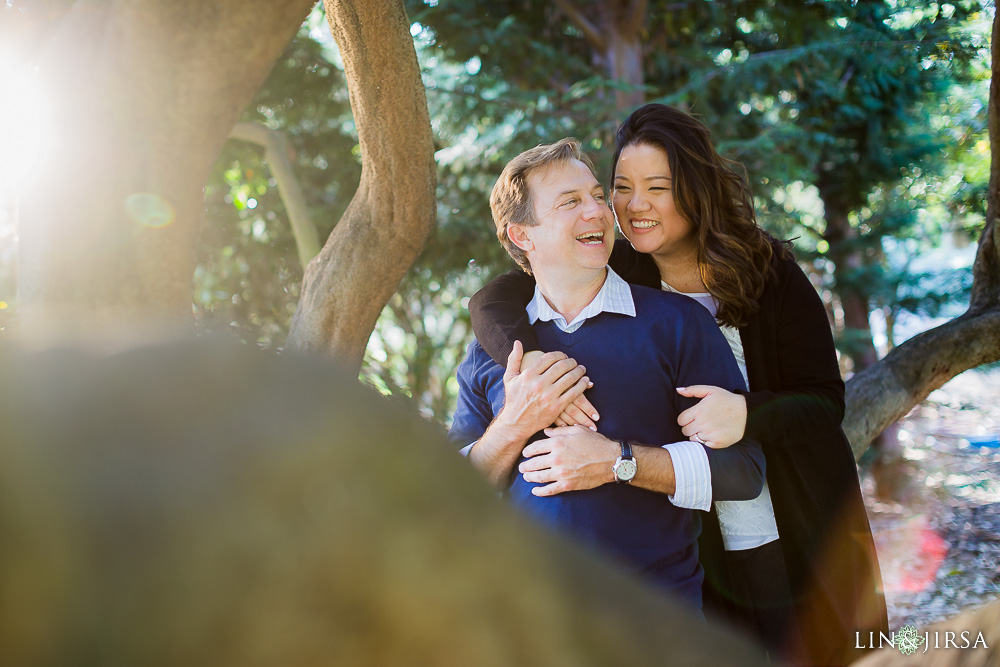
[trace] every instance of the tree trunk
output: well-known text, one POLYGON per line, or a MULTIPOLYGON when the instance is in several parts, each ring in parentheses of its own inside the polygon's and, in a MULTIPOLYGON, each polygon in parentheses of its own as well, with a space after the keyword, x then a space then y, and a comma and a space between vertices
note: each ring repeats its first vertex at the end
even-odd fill
POLYGON ((500 498, 444 440, 444 431, 315 358, 202 341, 96 357, 66 351, 19 356, 11 345, 0 346, 0 631, 0 665, 278 666, 321 665, 545 666, 656 665, 763 667, 767 662, 759 650, 624 569, 522 516, 500 498))
POLYGON ((626 113, 645 103, 642 30, 648 10, 648 0, 603 0, 596 9, 597 23, 593 23, 587 14, 580 10, 572 0, 553 0, 569 19, 583 34, 594 50, 595 61, 610 79, 621 86, 615 93, 615 107, 621 113, 626 113))
POLYGON ((162 328, 191 325, 191 283, 202 216, 204 183, 234 123, 314 4, 312 0, 256 0, 237 1, 176 0, 116 1, 78 0, 56 27, 41 61, 40 71, 50 102, 52 144, 44 162, 41 179, 23 196, 19 229, 19 306, 21 331, 32 339, 88 336, 122 338, 162 335, 162 328))
POLYGON ((615 99, 616 109, 621 113, 628 113, 645 102, 644 81, 642 43, 638 32, 623 33, 616 24, 608 36, 609 48, 606 55, 608 75, 619 84, 624 84, 625 88, 616 90, 615 99))
POLYGON ((367 341, 381 311, 422 248, 434 224, 436 176, 429 114, 408 21, 401 0, 379 3, 325 0, 327 15, 343 59, 361 151, 362 175, 356 194, 319 255, 307 266, 301 297, 291 325, 288 344, 292 348, 334 354, 354 373, 360 369, 367 341))
POLYGON ((864 260, 860 249, 856 247, 858 232, 850 224, 846 208, 837 204, 834 196, 824 192, 823 183, 819 182, 820 195, 825 207, 826 230, 823 237, 830 245, 828 256, 834 264, 835 288, 840 299, 844 317, 843 348, 853 364, 854 373, 874 365, 878 359, 872 337, 869 319, 871 300, 865 289, 850 274, 862 268, 864 260))
POLYGON ((904 415, 932 391, 965 370, 1000 359, 1000 231, 997 224, 997 213, 1000 202, 1000 104, 1000 50, 997 46, 1000 35, 1000 25, 995 15, 993 27, 992 78, 988 118, 991 146, 991 167, 986 224, 981 236, 973 269, 974 280, 969 310, 960 317, 908 340, 892 350, 884 359, 853 377, 847 384, 847 408, 844 425, 857 458, 863 453, 873 438, 889 425, 904 415))

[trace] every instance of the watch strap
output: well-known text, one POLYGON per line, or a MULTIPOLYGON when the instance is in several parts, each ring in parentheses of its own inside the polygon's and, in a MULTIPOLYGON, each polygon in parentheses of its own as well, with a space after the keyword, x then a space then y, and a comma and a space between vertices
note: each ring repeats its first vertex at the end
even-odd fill
POLYGON ((635 474, 636 464, 632 449, 631 443, 627 440, 618 440, 621 447, 621 453, 613 467, 613 471, 616 483, 621 484, 627 484, 631 481, 635 474), (631 472, 626 472, 630 467, 631 472))
POLYGON ((622 439, 619 442, 621 446, 621 459, 634 459, 633 455, 632 448, 630 441, 622 439))

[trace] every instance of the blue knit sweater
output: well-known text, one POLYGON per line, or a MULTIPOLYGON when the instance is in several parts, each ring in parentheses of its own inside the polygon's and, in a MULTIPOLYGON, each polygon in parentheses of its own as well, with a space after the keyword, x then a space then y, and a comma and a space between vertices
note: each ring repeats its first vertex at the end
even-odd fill
MULTIPOLYGON (((586 321, 575 333, 562 333, 551 321, 534 324, 543 351, 561 350, 585 366, 595 386, 586 394, 601 416, 597 430, 608 437, 655 445, 686 440, 676 421, 678 414, 696 401, 676 394, 675 387, 705 384, 736 390, 744 384, 727 342, 706 310, 688 297, 631 285, 637 316, 603 313, 586 321)), ((629 485, 607 484, 591 490, 569 492, 546 498, 531 495, 532 484, 515 471, 507 494, 512 503, 538 520, 609 555, 700 608, 702 572, 697 553, 700 519, 695 511, 674 506, 665 495, 629 485)), ((479 438, 503 405, 503 371, 474 340, 457 374, 461 393, 449 438, 461 447, 479 438)), ((764 460, 758 443, 746 440, 723 450, 706 449, 712 473, 713 500, 737 500, 755 498, 762 489, 764 460)), ((642 466, 641 451, 637 453, 638 466, 642 466)))

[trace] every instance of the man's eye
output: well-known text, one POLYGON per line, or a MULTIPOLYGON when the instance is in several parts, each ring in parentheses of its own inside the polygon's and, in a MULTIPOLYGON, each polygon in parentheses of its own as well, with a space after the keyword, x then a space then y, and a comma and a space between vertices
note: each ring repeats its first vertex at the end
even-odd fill
POLYGON ((565 207, 574 205, 579 202, 578 201, 577 199, 569 199, 571 200, 567 200, 561 205, 565 207))

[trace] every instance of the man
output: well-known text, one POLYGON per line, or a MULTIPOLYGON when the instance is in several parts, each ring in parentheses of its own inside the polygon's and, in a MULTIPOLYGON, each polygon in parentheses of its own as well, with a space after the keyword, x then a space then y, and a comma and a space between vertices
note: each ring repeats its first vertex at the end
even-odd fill
POLYGON ((499 240, 522 268, 534 274, 538 289, 527 310, 546 354, 539 365, 520 373, 521 346, 516 345, 505 372, 474 341, 458 372, 460 393, 450 438, 465 445, 471 463, 516 504, 537 519, 621 561, 700 609, 702 574, 696 551, 701 522, 691 507, 707 508, 711 501, 755 499, 762 489, 764 460, 758 443, 744 440, 727 449, 711 450, 683 438, 676 416, 695 401, 678 395, 675 387, 706 384, 736 389, 743 381, 725 339, 704 307, 685 297, 626 284, 607 267, 613 241, 613 223, 600 186, 577 141, 568 139, 524 152, 506 166, 490 197, 499 240), (571 435, 541 439, 541 431, 591 384, 585 371, 598 380, 587 397, 602 416, 598 434, 575 426, 571 435), (568 354, 582 365, 567 372, 573 363, 568 354))

